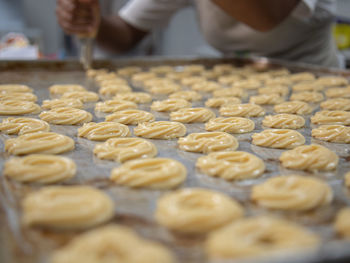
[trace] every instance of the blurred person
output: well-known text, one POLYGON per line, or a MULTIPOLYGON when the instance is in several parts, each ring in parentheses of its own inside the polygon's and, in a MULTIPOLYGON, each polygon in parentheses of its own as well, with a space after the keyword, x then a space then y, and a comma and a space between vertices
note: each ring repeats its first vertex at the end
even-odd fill
POLYGON ((103 17, 100 13, 99 0, 57 0, 56 12, 59 23, 66 33, 77 35, 95 35, 98 45, 111 51, 121 53, 127 51, 135 46, 147 35, 153 30, 167 25, 173 14, 180 9, 194 4, 197 14, 200 30, 209 44, 226 55, 239 53, 244 54, 252 54, 293 61, 303 62, 330 67, 338 67, 337 50, 332 35, 333 14, 337 3, 333 0, 182 0, 130 0, 115 16, 103 17))

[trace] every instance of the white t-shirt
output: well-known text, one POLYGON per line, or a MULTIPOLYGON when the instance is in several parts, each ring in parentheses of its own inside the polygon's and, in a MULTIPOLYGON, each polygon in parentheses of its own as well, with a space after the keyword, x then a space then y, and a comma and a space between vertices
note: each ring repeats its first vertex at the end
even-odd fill
POLYGON ((176 11, 189 5, 194 4, 198 14, 200 30, 210 45, 225 54, 247 53, 294 61, 298 61, 320 65, 338 67, 338 62, 336 55, 336 49, 331 30, 333 21, 333 14, 337 3, 333 0, 302 0, 286 19, 279 25, 273 29, 267 32, 259 32, 244 24, 235 20, 210 0, 131 0, 120 10, 119 14, 124 20, 137 28, 148 31, 165 26, 176 11))

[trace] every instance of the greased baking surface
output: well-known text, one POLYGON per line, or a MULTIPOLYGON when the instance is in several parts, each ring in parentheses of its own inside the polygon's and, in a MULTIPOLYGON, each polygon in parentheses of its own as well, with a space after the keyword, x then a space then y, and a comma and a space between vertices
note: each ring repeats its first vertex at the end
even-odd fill
MULTIPOLYGON (((241 196, 240 202, 245 204, 246 200, 244 195, 237 195, 240 191, 242 192, 251 187, 249 185, 256 184, 266 179, 272 175, 276 174, 275 165, 268 160, 274 158, 277 160, 279 156, 269 153, 282 153, 282 150, 272 150, 257 146, 250 146, 250 139, 251 133, 239 135, 235 135, 240 143, 238 150, 252 153, 262 159, 267 165, 267 170, 261 178, 238 182, 226 182, 222 179, 218 178, 214 178, 201 174, 194 170, 193 164, 198 157, 207 155, 192 153, 188 153, 178 149, 176 145, 176 139, 167 141, 149 140, 156 145, 159 151, 159 157, 172 157, 169 155, 175 155, 177 159, 186 164, 186 167, 190 167, 189 174, 189 180, 185 182, 184 186, 189 186, 214 187, 235 197, 241 196)), ((83 139, 77 139, 77 153, 88 152, 84 155, 85 161, 79 159, 77 166, 82 167, 87 164, 82 173, 78 174, 77 178, 73 178, 73 182, 86 183, 90 177, 94 186, 103 185, 103 178, 108 178, 108 174, 104 170, 110 171, 112 167, 119 166, 118 164, 103 160, 102 161, 92 157, 92 145, 96 144, 83 139), (90 173, 99 174, 99 183, 96 183, 90 173), (92 164, 99 166, 93 169, 92 164), (87 171, 86 178, 82 175, 87 171), (105 165, 109 167, 102 169, 105 165)), ((148 208, 146 200, 151 200, 144 191, 137 193, 134 191, 126 191, 121 188, 112 188, 118 191, 112 190, 112 196, 117 198, 122 201, 116 209, 119 214, 116 219, 118 220, 122 213, 132 213, 135 208, 147 210, 148 208), (140 204, 132 208, 126 205, 125 198, 123 199, 122 194, 131 194, 135 197, 135 201, 132 200, 128 201, 137 205, 136 198, 140 204)), ((344 168, 344 157, 346 157, 346 145, 339 146, 335 143, 328 143, 310 137, 310 129, 309 116, 303 116, 306 120, 306 128, 299 131, 306 137, 306 145, 315 142, 331 148, 341 153, 340 157, 343 162, 339 171, 328 173, 327 177, 322 176, 326 173, 321 173, 320 177, 325 181, 338 180, 339 184, 342 184, 340 175, 344 168), (335 172, 338 176, 332 176, 335 172), (345 147, 343 151, 340 147, 345 147)), ((52 131, 68 135, 74 138, 78 127, 71 127, 66 130, 66 126, 58 127, 53 125, 52 131)), ((196 132, 204 132, 204 124, 185 124, 188 134, 196 132)), ((256 125, 254 132, 262 131, 260 126, 263 117, 251 117, 256 125)), ((133 215, 138 218, 151 218, 148 212, 135 212, 133 215)), ((163 120, 168 120, 168 115, 155 113, 156 121, 163 120)), ((207 97, 203 96, 203 100, 193 105, 193 107, 204 106, 203 103, 206 98, 210 98, 210 93, 207 97)), ((141 110, 149 111, 149 104, 139 106, 141 110)), ((313 220, 311 215, 306 215, 307 220, 313 224, 317 221, 313 220)), ((273 114, 270 107, 263 107, 267 114, 273 114)), ((325 216, 321 214, 318 220, 326 223, 325 216)), ((93 122, 101 122, 104 118, 94 118, 93 122)), ((193 246, 189 244, 185 252, 192 250, 193 246)), ((145 236, 149 238, 153 236, 146 230, 145 236)), ((41 99, 40 93, 35 90, 35 94, 41 99)), ((74 159, 76 152, 68 153, 69 157, 72 153, 74 159)), ((246 103, 248 98, 244 98, 241 102, 246 103)), ((91 112, 91 108, 84 108, 84 110, 91 112)), ((153 191, 148 192, 154 197, 153 191)), ((317 128, 320 125, 314 125, 313 128, 317 128)), ((166 97, 159 97, 159 99, 166 99, 166 97)), ((316 105, 314 111, 319 110, 316 105)), ((216 116, 220 116, 219 115, 215 109, 216 116)), ((282 170, 290 173, 289 170, 282 170)), ((132 223, 137 220, 131 220, 132 223)), ((159 233, 154 230, 153 233, 159 233)), ((98 90, 91 90, 96 92, 98 90)), ((303 172, 304 175, 308 174, 303 172)))

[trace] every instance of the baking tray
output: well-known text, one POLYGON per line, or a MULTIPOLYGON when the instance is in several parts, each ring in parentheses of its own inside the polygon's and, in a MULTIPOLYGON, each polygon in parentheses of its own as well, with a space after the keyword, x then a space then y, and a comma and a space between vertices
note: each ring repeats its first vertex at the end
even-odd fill
MULTIPOLYGON (((266 260, 266 262, 350 262, 350 244, 340 240, 334 233, 332 226, 335 213, 342 207, 350 204, 349 193, 343 183, 343 176, 346 171, 350 171, 350 145, 323 142, 311 138, 310 115, 306 115, 306 128, 298 130, 306 137, 306 144, 315 142, 328 147, 340 156, 340 163, 336 172, 320 172, 313 176, 327 181, 333 189, 335 198, 331 206, 304 213, 268 211, 249 202, 250 187, 278 174, 291 174, 296 172, 282 168, 277 160, 283 150, 265 148, 251 145, 250 140, 251 134, 262 130, 261 125, 262 117, 252 118, 256 124, 255 130, 250 133, 235 135, 240 144, 238 149, 252 153, 263 159, 266 165, 266 171, 260 178, 235 182, 227 182, 222 179, 207 176, 195 170, 195 160, 203 154, 185 152, 177 149, 177 140, 150 140, 157 145, 160 157, 169 157, 181 161, 188 168, 188 178, 182 187, 204 187, 224 192, 244 204, 247 216, 269 213, 279 215, 308 227, 321 235, 324 244, 315 252, 295 254, 287 258, 275 258, 266 260)), ((180 262, 206 262, 203 247, 205 236, 190 236, 175 234, 156 224, 153 218, 155 202, 165 191, 139 189, 135 190, 117 186, 108 180, 111 169, 120 165, 112 161, 99 160, 93 156, 92 151, 96 143, 76 136, 78 126, 65 126, 51 125, 52 131, 73 137, 76 143, 76 150, 62 155, 72 158, 77 164, 78 172, 76 177, 62 184, 66 185, 77 184, 85 184, 100 188, 112 197, 116 204, 114 222, 132 227, 144 237, 159 241, 173 250, 180 262)), ((0 180, 0 262, 46 262, 51 251, 78 234, 78 232, 59 232, 36 228, 23 228, 20 223, 21 213, 19 202, 24 195, 39 188, 41 185, 17 183, 2 176, 0 180)), ((39 99, 38 104, 49 97, 48 87, 53 84, 82 84, 92 91, 98 91, 95 83, 87 79, 79 61, 0 61, 0 84, 7 83, 26 84, 33 88, 39 99)), ((134 65, 145 69, 158 65, 174 65, 180 70, 183 65, 196 63, 209 67, 218 63, 231 63, 238 66, 251 65, 261 70, 285 67, 294 72, 309 71, 319 75, 340 75, 350 78, 349 71, 312 66, 305 64, 296 64, 259 57, 253 58, 167 58, 148 57, 144 58, 94 61, 94 67, 114 70, 118 67, 134 65)), ((205 131, 204 124, 186 124, 188 133, 205 131)), ((168 120, 168 114, 150 111, 155 114, 157 120, 168 120)), ((0 170, 9 155, 2 150, 0 158, 0 170)), ((14 136, 0 134, 0 146, 3 150, 5 140, 14 136)), ((87 104, 85 109, 93 113, 94 104, 87 104)), ((93 121, 103 121, 103 116, 94 115, 93 121)), ((140 105, 140 109, 149 110, 150 104, 140 105)), ((272 112, 272 106, 263 106, 268 113, 272 112)), ((155 96, 155 99, 162 99, 167 96, 155 96)), ((203 101, 192 106, 203 106, 203 101)), ((320 110, 317 106, 314 111, 320 110)), ((136 91, 140 89, 133 86, 136 91)), ((7 118, 3 115, 0 119, 7 118)))

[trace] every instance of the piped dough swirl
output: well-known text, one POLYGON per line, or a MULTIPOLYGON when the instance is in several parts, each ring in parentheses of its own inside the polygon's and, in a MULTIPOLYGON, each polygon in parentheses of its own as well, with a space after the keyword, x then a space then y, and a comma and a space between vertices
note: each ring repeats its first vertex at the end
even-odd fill
POLYGON ((198 233, 205 233, 215 229, 224 225, 243 216, 243 209, 239 203, 224 194, 210 190, 195 188, 185 188, 163 195, 157 202, 157 206, 155 216, 157 222, 162 225, 170 229, 178 232, 195 234, 198 233))
POLYGON ((112 138, 103 143, 96 145, 93 152, 100 159, 114 160, 120 162, 124 162, 130 160, 142 158, 151 158, 157 155, 157 150, 156 146, 152 143, 146 140, 139 138, 112 138))
POLYGON ((204 133, 192 133, 185 137, 178 139, 178 145, 181 150, 192 152, 196 152, 207 153, 217 151, 233 151, 238 148, 239 144, 236 138, 229 134, 224 132, 208 132, 204 133))
POLYGON ((350 112, 344 111, 332 111, 325 110, 317 112, 316 112, 314 116, 311 117, 311 122, 314 124, 335 124, 346 125, 350 125, 350 112))
POLYGON ((303 135, 298 132, 294 130, 286 129, 269 129, 263 131, 259 133, 254 133, 252 136, 252 144, 265 147, 283 149, 290 149, 304 144, 305 143, 305 139, 303 135))
POLYGON ((42 131, 46 131, 46 132, 50 130, 50 127, 48 123, 42 120, 37 120, 39 119, 21 117, 17 118, 9 117, 10 118, 3 119, 3 120, 0 124, 0 131, 5 133, 8 134, 16 134, 20 135, 29 133, 42 131))
POLYGON ((109 100, 102 102, 100 102, 96 103, 95 107, 95 111, 99 112, 108 113, 124 110, 129 109, 137 109, 137 104, 133 102, 125 100, 115 99, 111 100, 109 100))
POLYGON ((219 177, 228 180, 240 180, 256 178, 260 176, 264 172, 265 168, 264 162, 259 158, 251 154, 246 152, 236 151, 228 151, 226 152, 215 152, 199 158, 196 163, 196 167, 200 169, 204 173, 211 176, 215 177, 219 177))
POLYGON ((174 111, 178 110, 182 108, 186 108, 191 106, 191 103, 188 101, 184 99, 178 98, 171 98, 169 99, 168 99, 160 101, 154 101, 151 106, 151 108, 152 110, 161 112, 174 111))
POLYGON ((175 260, 172 254, 168 249, 161 245, 152 241, 145 240, 130 228, 121 225, 111 224, 87 232, 74 237, 69 243, 55 251, 51 256, 49 263, 87 262, 92 263, 108 263, 112 262, 135 263, 175 263, 175 260))
POLYGON ((262 123, 265 127, 281 129, 299 129, 305 126, 305 119, 302 117, 297 115, 291 114, 278 114, 276 115, 271 115, 265 116, 265 117, 262 122, 262 123))
POLYGON ((239 133, 237 134, 251 132, 255 127, 255 122, 247 118, 237 117, 230 117, 226 118, 222 117, 218 117, 210 120, 205 124, 205 129, 208 131, 218 131, 230 133, 239 133))
POLYGON ((131 135, 131 133, 127 125, 115 122, 99 122, 101 123, 89 122, 91 123, 86 123, 81 127, 78 130, 78 136, 86 138, 90 140, 100 141, 118 137, 126 137, 131 135))
POLYGON ((341 125, 322 125, 317 128, 313 129, 312 130, 312 137, 316 138, 320 140, 336 143, 350 143, 350 127, 348 127, 341 125))
POLYGON ((331 189, 328 184, 319 179, 315 178, 296 175, 289 175, 285 176, 278 176, 269 179, 263 183, 254 186, 252 189, 251 199, 257 203, 257 204, 266 208, 283 210, 306 211, 330 204, 333 198, 333 194, 331 189))
POLYGON ((199 107, 197 108, 184 108, 170 113, 170 120, 173 121, 177 121, 183 123, 202 123, 207 121, 216 117, 214 112, 206 108, 199 107))
POLYGON ((229 117, 257 117, 265 115, 265 111, 264 110, 261 106, 254 104, 248 103, 250 104, 239 104, 229 105, 221 107, 219 111, 222 116, 229 117))
POLYGON ((35 153, 48 154, 58 154, 69 151, 74 149, 74 141, 69 137, 61 134, 50 132, 36 132, 34 133, 30 133, 18 136, 17 138, 12 138, 5 141, 5 150, 11 154, 18 155, 22 155, 35 153))
POLYGON ((73 108, 82 109, 84 105, 80 99, 55 99, 51 100, 44 100, 42 104, 42 108, 48 110, 56 108, 65 107, 69 107, 73 108))
POLYGON ((77 125, 89 122, 92 120, 92 115, 88 112, 84 110, 74 108, 66 107, 63 107, 59 108, 55 108, 48 111, 46 111, 42 112, 39 116, 42 120, 46 121, 49 123, 59 125, 77 125))
POLYGON ((116 112, 107 116, 106 116, 105 120, 108 121, 116 122, 128 125, 136 125, 140 123, 147 122, 152 122, 156 119, 152 113, 145 111, 134 109, 130 109, 128 110, 124 110, 116 112))
POLYGON ((274 111, 277 113, 281 113, 296 114, 301 115, 310 114, 312 111, 312 107, 306 103, 302 101, 287 101, 280 104, 274 106, 274 111))
POLYGON ((321 241, 319 237, 305 228, 289 221, 268 216, 259 216, 245 219, 240 219, 224 227, 210 233, 207 238, 205 246, 208 256, 212 259, 240 259, 244 258, 255 257, 260 259, 266 256, 276 253, 277 255, 282 252, 297 253, 297 251, 311 249, 317 247, 321 241))
POLYGON ((142 159, 132 160, 125 163, 123 165, 112 170, 110 179, 119 185, 122 185, 134 188, 166 189, 170 189, 176 187, 184 182, 187 176, 187 171, 184 165, 177 161, 172 159, 164 158, 144 158, 142 159))
POLYGON ((297 147, 292 150, 286 151, 280 156, 280 160, 283 166, 290 169, 300 170, 317 171, 329 171, 333 170, 337 167, 339 159, 337 155, 333 152, 327 148, 323 146, 315 144, 309 145, 304 145, 297 147))
POLYGON ((186 133, 186 128, 183 124, 179 122, 161 121, 157 121, 155 122, 151 122, 139 123, 137 127, 133 129, 136 136, 153 139, 171 139, 181 137, 185 135, 186 133))
POLYGON ((35 114, 40 113, 41 109, 39 105, 31 101, 11 100, 2 100, 4 101, 0 101, 0 115, 16 115, 31 114, 35 114))
POLYGON ((27 195, 22 201, 23 215, 22 221, 25 226, 38 226, 59 229, 83 229, 95 226, 105 222, 112 218, 114 211, 114 205, 110 197, 103 192, 90 186, 48 186, 27 195))
POLYGON ((54 183, 64 181, 71 178, 75 176, 76 172, 76 167, 75 163, 71 159, 64 157, 51 155, 37 154, 33 154, 25 157, 14 157, 5 162, 3 173, 6 176, 17 181, 25 183, 29 183, 33 182, 37 183, 46 184, 54 183))

